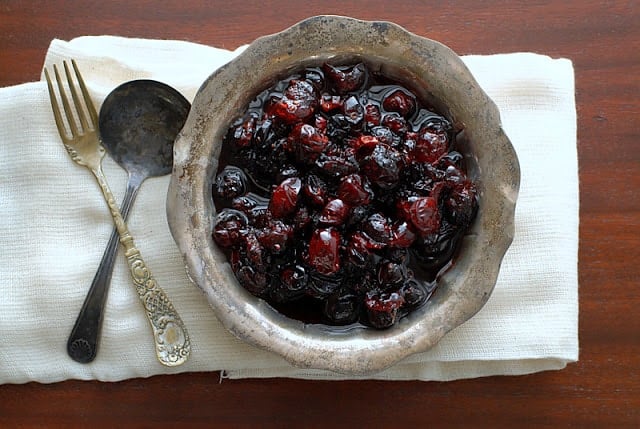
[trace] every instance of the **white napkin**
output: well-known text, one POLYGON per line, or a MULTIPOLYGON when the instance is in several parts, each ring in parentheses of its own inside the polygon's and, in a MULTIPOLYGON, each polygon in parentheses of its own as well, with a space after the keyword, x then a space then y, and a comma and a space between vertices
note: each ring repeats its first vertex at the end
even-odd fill
MULTIPOLYGON (((65 352, 67 338, 95 272, 113 225, 101 193, 89 171, 74 164, 65 152, 55 127, 44 82, 35 82, 0 89, 0 342, 0 383, 53 382, 69 379, 95 379, 109 381, 189 371, 223 371, 223 377, 290 377, 328 379, 349 378, 338 374, 290 367, 282 358, 238 341, 221 327, 200 291, 187 280, 179 252, 170 235, 165 216, 165 198, 169 177, 149 179, 143 186, 130 215, 129 227, 145 260, 187 324, 194 345, 189 362, 178 368, 167 368, 156 362, 150 329, 133 288, 122 252, 117 259, 97 359, 89 365, 77 364, 65 352)), ((505 129, 517 150, 522 170, 522 183, 517 207, 515 239, 504 260, 496 288, 488 303, 476 316, 449 334, 432 350, 408 358, 385 371, 367 378, 388 379, 448 380, 494 375, 514 375, 561 368, 578 358, 578 293, 577 270, 578 230, 578 187, 573 67, 570 61, 527 53, 464 57, 466 64, 500 109, 505 129)), ((192 100, 199 86, 211 72, 239 53, 185 42, 101 37, 80 37, 69 42, 53 40, 47 54, 45 66, 75 57, 97 106, 119 83, 136 78, 151 78, 170 84, 192 100)), ((118 200, 124 195, 126 173, 107 157, 103 169, 118 200)))

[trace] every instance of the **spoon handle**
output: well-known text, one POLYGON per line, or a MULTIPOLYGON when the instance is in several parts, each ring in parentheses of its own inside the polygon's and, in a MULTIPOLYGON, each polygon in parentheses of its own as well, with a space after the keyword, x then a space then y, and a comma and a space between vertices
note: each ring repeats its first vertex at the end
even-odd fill
MULTIPOLYGON (((71 332, 67 342, 67 353, 75 361, 81 363, 89 363, 95 359, 97 352, 106 302, 117 253, 119 236, 117 228, 114 227, 91 285, 71 332)), ((130 210, 141 184, 142 180, 135 176, 130 176, 121 207, 122 218, 126 221, 130 210)))
POLYGON ((160 363, 166 366, 177 366, 185 363, 190 354, 191 348, 190 338, 184 323, 166 294, 153 277, 137 248, 117 205, 99 165, 91 170, 98 182, 111 213, 120 237, 120 242, 125 248, 125 254, 138 296, 145 309, 145 314, 152 328, 155 342, 156 356, 160 363))

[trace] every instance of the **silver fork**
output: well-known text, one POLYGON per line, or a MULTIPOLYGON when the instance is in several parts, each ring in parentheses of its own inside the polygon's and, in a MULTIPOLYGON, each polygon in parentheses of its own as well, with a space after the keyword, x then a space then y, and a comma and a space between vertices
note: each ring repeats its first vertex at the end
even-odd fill
POLYGON ((188 358, 191 348, 190 339, 185 325, 167 296, 156 282, 136 247, 109 187, 100 164, 106 152, 99 141, 98 116, 87 89, 75 61, 71 60, 76 80, 81 92, 84 102, 83 106, 67 62, 63 62, 68 87, 70 91, 74 110, 66 93, 65 86, 55 65, 53 69, 66 120, 66 126, 48 70, 44 69, 55 120, 60 136, 67 151, 74 162, 89 169, 95 177, 102 191, 109 208, 120 237, 137 293, 145 309, 145 313, 151 325, 154 336, 157 359, 166 366, 175 366, 183 364, 188 358), (79 127, 75 118, 79 121, 79 127))

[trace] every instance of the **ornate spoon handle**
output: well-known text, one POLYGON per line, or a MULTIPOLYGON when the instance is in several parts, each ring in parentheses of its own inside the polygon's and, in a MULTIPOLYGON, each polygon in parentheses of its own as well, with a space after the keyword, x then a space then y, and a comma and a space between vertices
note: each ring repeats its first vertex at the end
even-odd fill
POLYGON ((120 237, 120 241, 125 249, 125 253, 138 296, 144 306, 146 315, 151 325, 153 331, 157 358, 165 366, 177 366, 183 364, 188 358, 191 348, 190 339, 185 325, 166 294, 157 283, 143 260, 139 251, 135 246, 133 239, 120 212, 117 204, 110 190, 100 167, 91 169, 99 184, 110 210, 120 237))

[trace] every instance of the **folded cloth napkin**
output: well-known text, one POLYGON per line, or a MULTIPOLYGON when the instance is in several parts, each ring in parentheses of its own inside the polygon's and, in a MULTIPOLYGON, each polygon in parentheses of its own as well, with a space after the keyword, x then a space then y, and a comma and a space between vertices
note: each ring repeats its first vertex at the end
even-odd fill
MULTIPOLYGON (((66 355, 66 341, 94 274, 113 225, 101 193, 89 171, 74 164, 64 150, 53 121, 46 85, 41 81, 0 89, 0 297, 0 383, 53 382, 70 379, 115 381, 130 378, 193 371, 222 371, 224 377, 289 377, 323 379, 350 378, 329 372, 294 368, 279 357, 236 340, 220 325, 200 291, 187 280, 182 259, 170 234, 165 217, 165 199, 169 176, 146 180, 130 215, 129 227, 144 258, 188 326, 193 345, 192 355, 186 365, 167 369, 156 361, 150 329, 131 282, 122 251, 118 256, 107 306, 97 360, 85 365, 74 362, 66 355)), ((578 190, 574 77, 571 61, 526 53, 463 57, 478 81, 499 106, 505 129, 517 150, 522 170, 522 183, 517 207, 515 239, 505 258, 495 290, 485 307, 473 318, 447 335, 434 349, 410 357, 392 367, 368 378, 404 380, 448 380, 494 375, 514 375, 561 368, 578 359, 578 303, 577 262, 578 236, 578 190)), ((102 36, 77 38, 69 42, 54 39, 48 51, 44 66, 62 63, 62 59, 75 58, 98 108, 108 92, 124 81, 140 78, 156 79, 177 88, 191 101, 206 76, 239 53, 180 41, 144 40, 102 36)), ((123 197, 126 180, 125 172, 107 156, 103 169, 118 200, 123 197)))

